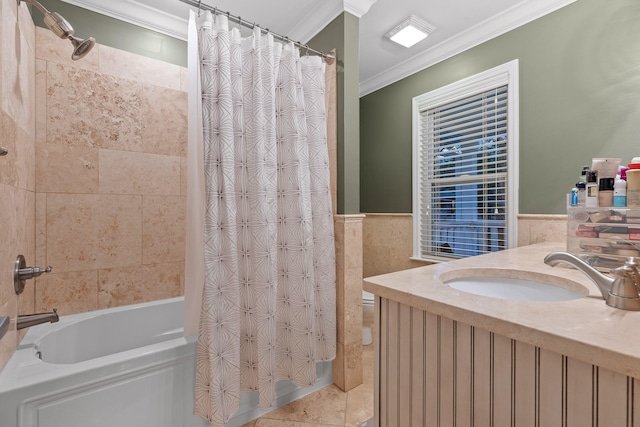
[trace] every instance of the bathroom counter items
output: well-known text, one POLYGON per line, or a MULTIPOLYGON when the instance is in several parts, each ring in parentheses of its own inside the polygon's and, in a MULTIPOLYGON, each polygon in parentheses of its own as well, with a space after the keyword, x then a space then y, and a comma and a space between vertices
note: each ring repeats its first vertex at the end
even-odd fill
POLYGON ((620 208, 600 208, 568 207, 567 251, 577 256, 590 265, 602 271, 608 271, 623 264, 627 257, 640 257, 640 209, 620 208))
MULTIPOLYGON (((542 243, 469 258, 367 278, 364 281, 364 289, 382 298, 379 302, 389 301, 476 328, 548 351, 634 378, 640 377, 640 312, 624 311, 607 306, 596 286, 583 274, 575 269, 545 265, 543 259, 551 252, 567 250, 564 244, 558 243, 542 243), (538 281, 588 293, 585 297, 562 301, 524 301, 481 296, 457 290, 443 282, 461 276, 496 276, 538 281)), ((387 316, 378 303, 378 317, 387 316)))

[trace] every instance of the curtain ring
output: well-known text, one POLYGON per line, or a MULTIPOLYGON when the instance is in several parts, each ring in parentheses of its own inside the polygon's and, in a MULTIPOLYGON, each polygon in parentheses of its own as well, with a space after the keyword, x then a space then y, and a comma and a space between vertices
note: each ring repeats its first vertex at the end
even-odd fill
POLYGON ((201 4, 202 0, 199 0, 198 3, 198 17, 200 17, 201 13, 201 4))
POLYGON ((305 46, 306 51, 306 55, 308 58, 309 54, 309 47, 307 43, 305 46))

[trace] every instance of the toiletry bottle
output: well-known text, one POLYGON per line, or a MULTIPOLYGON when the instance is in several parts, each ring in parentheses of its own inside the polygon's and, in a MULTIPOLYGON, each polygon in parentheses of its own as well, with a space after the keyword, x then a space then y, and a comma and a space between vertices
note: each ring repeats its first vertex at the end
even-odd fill
POLYGON ((586 172, 590 170, 590 166, 585 165, 582 169, 579 178, 578 183, 586 183, 586 172))
POLYGON ((627 203, 627 191, 626 172, 628 168, 624 167, 620 167, 620 174, 618 175, 614 185, 613 202, 613 207, 626 207, 627 203))
POLYGON ((600 178, 598 181, 598 207, 609 207, 613 206, 613 192, 614 188, 615 178, 600 178))
POLYGON ((598 194, 597 171, 587 171, 586 176, 586 188, 585 207, 598 207, 598 194))
POLYGON ((635 157, 629 165, 628 165, 630 169, 626 171, 627 185, 627 207, 640 208, 640 157, 635 157))
POLYGON ((578 204, 579 206, 583 206, 585 205, 586 193, 586 182, 579 182, 575 185, 578 191, 578 204))
POLYGON ((578 206, 578 190, 575 186, 574 188, 572 188, 570 196, 570 206, 574 206, 572 207, 578 206))

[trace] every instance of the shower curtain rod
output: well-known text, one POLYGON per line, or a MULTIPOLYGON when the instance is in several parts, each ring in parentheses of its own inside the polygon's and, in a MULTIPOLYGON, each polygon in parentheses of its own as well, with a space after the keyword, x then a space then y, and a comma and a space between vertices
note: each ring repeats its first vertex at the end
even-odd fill
POLYGON ((332 64, 335 59, 334 56, 312 48, 297 41, 293 41, 286 36, 281 35, 267 29, 262 28, 257 24, 253 22, 247 21, 238 16, 233 15, 211 6, 203 4, 201 0, 178 0, 190 6, 196 7, 199 11, 203 9, 211 12, 217 15, 226 15, 229 20, 233 22, 244 26, 253 29, 254 27, 258 27, 262 30, 273 35, 277 39, 286 43, 288 42, 292 42, 300 48, 320 56, 324 58, 327 63, 332 64))

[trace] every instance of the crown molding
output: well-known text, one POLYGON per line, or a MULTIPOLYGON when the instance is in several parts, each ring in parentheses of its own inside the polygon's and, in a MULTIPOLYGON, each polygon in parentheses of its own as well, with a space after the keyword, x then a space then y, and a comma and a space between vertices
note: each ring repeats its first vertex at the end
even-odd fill
POLYGON ((437 45, 423 51, 419 54, 400 63, 372 77, 360 82, 360 97, 364 96, 436 64, 494 38, 570 4, 578 0, 546 0, 544 1, 530 1, 523 5, 517 5, 476 25, 461 33, 442 42, 437 45))
POLYGON ((307 15, 300 19, 297 25, 290 30, 288 36, 293 40, 298 40, 304 43, 309 41, 344 11, 344 7, 341 0, 334 1, 322 1, 316 2, 317 6, 308 12, 307 15))
POLYGON ((348 12, 357 17, 360 18, 368 12, 371 7, 378 0, 343 0, 343 7, 344 11, 348 12))
POLYGON ((187 40, 187 33, 188 23, 187 19, 182 18, 166 13, 133 0, 112 0, 108 1, 100 0, 61 0, 67 3, 80 7, 126 22, 183 40, 187 40))
MULTIPOLYGON (((187 31, 188 23, 187 19, 178 17, 148 6, 135 0, 61 0, 67 3, 105 15, 126 22, 183 40, 187 40, 187 31)), ((350 3, 354 14, 369 8, 376 0, 352 0, 346 1, 335 0, 318 2, 316 7, 308 12, 287 35, 293 40, 298 40, 305 44, 338 16, 345 11, 346 3, 350 3)))

